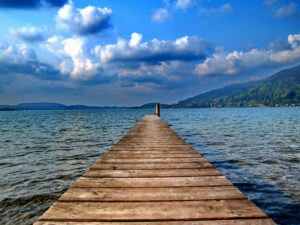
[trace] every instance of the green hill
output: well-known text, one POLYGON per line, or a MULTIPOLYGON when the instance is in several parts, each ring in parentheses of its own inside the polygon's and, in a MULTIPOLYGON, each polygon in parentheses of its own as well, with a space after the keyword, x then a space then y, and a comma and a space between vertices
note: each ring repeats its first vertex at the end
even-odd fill
POLYGON ((226 87, 207 92, 179 102, 171 106, 175 108, 206 107, 234 107, 269 106, 300 106, 300 65, 292 68, 283 70, 277 73, 272 76, 260 81, 226 86, 226 87))

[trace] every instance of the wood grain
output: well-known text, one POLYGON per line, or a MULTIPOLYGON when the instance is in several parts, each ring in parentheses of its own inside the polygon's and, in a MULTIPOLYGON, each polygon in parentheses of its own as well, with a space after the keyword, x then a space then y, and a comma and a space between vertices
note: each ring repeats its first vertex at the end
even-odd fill
POLYGON ((56 202, 44 215, 40 217, 40 220, 77 221, 144 221, 183 220, 216 219, 214 220, 223 219, 256 218, 267 218, 266 214, 260 210, 249 200, 240 199, 238 200, 220 200, 194 201, 150 202, 79 202, 56 202))
POLYGON ((190 221, 175 221, 153 222, 140 222, 142 221, 136 222, 60 222, 44 221, 36 222, 35 225, 275 225, 275 223, 270 219, 239 219, 237 220, 212 220, 190 221))
POLYGON ((270 218, 243 194, 210 163, 198 153, 157 116, 147 115, 142 119, 104 155, 58 199, 58 201, 45 212, 34 225, 163 225, 271 225, 275 224, 270 218))
POLYGON ((125 201, 125 202, 132 201, 188 201, 211 200, 236 199, 246 199, 246 196, 241 193, 238 189, 233 186, 224 186, 220 187, 201 187, 167 188, 70 188, 58 201, 78 201, 76 202, 85 201, 114 201, 118 202, 125 201))
POLYGON ((153 170, 90 170, 86 172, 82 177, 101 178, 141 178, 162 177, 189 177, 210 176, 218 176, 222 175, 221 173, 214 168, 207 168, 203 169, 179 169, 157 170, 159 169, 153 170))
POLYGON ((232 186, 233 184, 228 181, 224 176, 210 176, 206 177, 175 177, 153 178, 83 178, 79 179, 72 187, 98 187, 123 188, 121 187, 128 188, 133 188, 138 187, 143 188, 150 187, 154 188, 155 187, 159 188, 162 187, 191 187, 214 186, 232 186))

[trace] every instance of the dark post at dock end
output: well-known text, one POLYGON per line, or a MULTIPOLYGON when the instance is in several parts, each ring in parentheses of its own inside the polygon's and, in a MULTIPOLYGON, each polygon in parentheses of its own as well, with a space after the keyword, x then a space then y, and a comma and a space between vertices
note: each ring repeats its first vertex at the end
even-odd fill
POLYGON ((156 104, 156 115, 160 117, 160 104, 156 104))

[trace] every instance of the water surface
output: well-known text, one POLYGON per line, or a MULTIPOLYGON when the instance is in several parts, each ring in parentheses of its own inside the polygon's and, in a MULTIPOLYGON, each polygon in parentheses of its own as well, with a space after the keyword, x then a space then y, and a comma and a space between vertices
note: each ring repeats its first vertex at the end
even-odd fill
MULTIPOLYGON (((0 224, 31 224, 79 177, 111 146, 118 140, 144 115, 148 113, 153 113, 153 110, 84 110, 80 111, 30 111, 0 112, 0 224)), ((300 224, 300 196, 300 142, 299 138, 300 128, 300 117, 299 108, 243 108, 239 109, 162 109, 161 116, 170 126, 223 173, 243 192, 270 215, 277 222, 281 224, 300 224)))

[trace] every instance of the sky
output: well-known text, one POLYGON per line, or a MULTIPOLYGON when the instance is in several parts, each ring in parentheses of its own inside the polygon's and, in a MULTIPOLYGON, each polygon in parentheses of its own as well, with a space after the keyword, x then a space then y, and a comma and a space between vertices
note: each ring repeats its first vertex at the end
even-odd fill
POLYGON ((16 104, 24 102, 55 102, 65 104, 79 104, 103 106, 135 106, 150 102, 171 103, 214 89, 231 84, 251 81, 265 78, 282 69, 300 64, 300 0, 141 0, 0 0, 0 104, 16 104))

